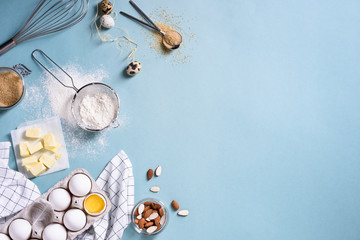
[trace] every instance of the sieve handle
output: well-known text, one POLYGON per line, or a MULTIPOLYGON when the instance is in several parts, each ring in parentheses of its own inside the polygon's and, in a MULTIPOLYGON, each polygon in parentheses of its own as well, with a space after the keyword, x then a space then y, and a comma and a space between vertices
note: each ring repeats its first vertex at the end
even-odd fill
POLYGON ((59 82, 65 87, 67 88, 71 88, 78 92, 78 88, 75 87, 72 77, 57 64, 41 50, 40 49, 36 49, 32 52, 32 56, 35 61, 39 64, 50 74, 59 82), (65 84, 59 79, 47 68, 35 57, 35 52, 39 52, 40 53, 49 60, 55 65, 64 73, 71 79, 72 85, 72 86, 65 85, 65 84))

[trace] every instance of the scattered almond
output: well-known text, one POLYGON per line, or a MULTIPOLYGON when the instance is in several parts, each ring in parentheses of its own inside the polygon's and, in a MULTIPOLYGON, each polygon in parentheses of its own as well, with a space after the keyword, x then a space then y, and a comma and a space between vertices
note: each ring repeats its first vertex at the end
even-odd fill
POLYGON ((160 187, 158 186, 154 186, 150 188, 150 192, 151 191, 155 193, 156 193, 160 191, 160 187))
POLYGON ((146 231, 149 233, 152 233, 157 230, 157 226, 151 226, 148 228, 147 229, 146 231))
POLYGON ((155 173, 155 174, 157 177, 161 175, 162 171, 162 167, 160 165, 156 168, 155 173))
POLYGON ((174 199, 171 204, 173 209, 176 210, 180 209, 179 208, 179 205, 174 199))
POLYGON ((183 216, 184 217, 188 215, 189 213, 189 211, 187 210, 180 210, 180 212, 179 210, 177 214, 180 216, 183 216))
POLYGON ((150 168, 147 172, 147 179, 150 180, 153 176, 154 171, 151 169, 150 168))

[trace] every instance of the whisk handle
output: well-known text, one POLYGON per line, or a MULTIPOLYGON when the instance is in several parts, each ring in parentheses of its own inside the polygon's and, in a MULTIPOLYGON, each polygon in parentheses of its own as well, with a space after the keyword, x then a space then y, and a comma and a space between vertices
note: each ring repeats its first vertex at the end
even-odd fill
POLYGON ((6 52, 15 46, 16 46, 16 44, 15 40, 11 39, 7 41, 0 45, 0 55, 4 54, 6 52))

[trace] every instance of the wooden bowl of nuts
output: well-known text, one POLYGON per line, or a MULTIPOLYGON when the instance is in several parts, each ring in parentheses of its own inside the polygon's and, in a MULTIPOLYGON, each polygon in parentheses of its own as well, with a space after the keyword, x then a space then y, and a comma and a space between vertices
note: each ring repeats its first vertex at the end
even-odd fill
POLYGON ((155 235, 163 231, 166 226, 168 222, 169 216, 168 211, 164 204, 160 201, 156 199, 152 198, 147 198, 138 202, 134 207, 131 214, 131 221, 134 228, 138 233, 145 235, 155 235))

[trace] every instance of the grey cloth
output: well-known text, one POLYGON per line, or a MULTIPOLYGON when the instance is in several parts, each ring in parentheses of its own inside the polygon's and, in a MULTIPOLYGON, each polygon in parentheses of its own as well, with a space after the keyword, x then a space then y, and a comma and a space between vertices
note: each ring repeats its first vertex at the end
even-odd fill
POLYGON ((10 142, 0 142, 0 224, 5 223, 7 219, 11 218, 11 217, 31 203, 40 196, 40 192, 37 186, 33 182, 29 180, 22 174, 18 172, 13 170, 8 167, 9 151, 11 144, 10 142))

